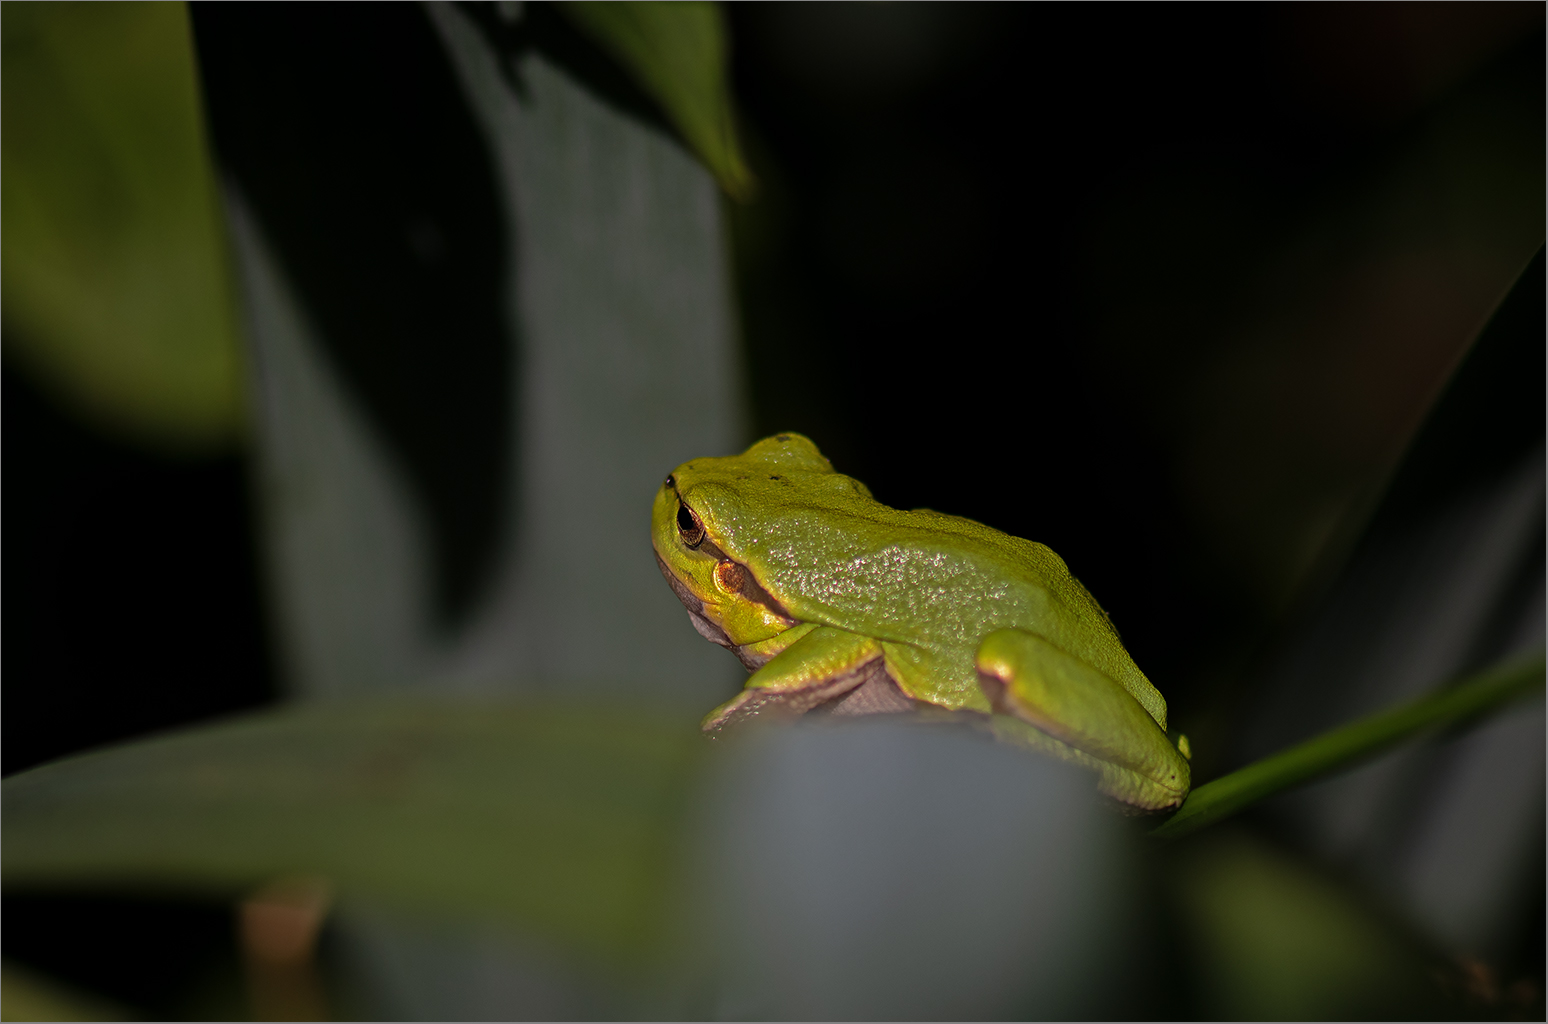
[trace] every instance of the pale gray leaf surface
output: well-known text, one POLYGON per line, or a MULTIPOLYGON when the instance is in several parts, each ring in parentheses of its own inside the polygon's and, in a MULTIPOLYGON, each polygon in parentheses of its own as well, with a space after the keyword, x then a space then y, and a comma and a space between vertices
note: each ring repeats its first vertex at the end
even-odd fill
POLYGON ((428 6, 495 157, 514 254, 505 300, 515 358, 509 521, 486 598, 464 625, 446 635, 432 622, 425 520, 390 450, 328 368, 313 324, 235 188, 226 192, 251 339, 260 493, 285 680, 298 696, 345 695, 408 687, 490 692, 546 687, 599 689, 700 707, 712 706, 733 690, 741 669, 693 632, 652 562, 648 531, 649 503, 660 478, 688 457, 732 452, 744 439, 719 194, 710 175, 673 140, 605 104, 534 53, 521 57, 519 97, 493 44, 455 6, 428 6))
POLYGON ((715 1019, 1059 1019, 1122 1014, 1129 984, 1142 985, 1152 965, 1140 948, 1141 882, 1121 817, 1100 799, 1087 772, 1003 745, 957 725, 905 722, 882 717, 805 723, 748 737, 721 765, 702 820, 696 866, 698 1002, 686 1012, 715 1019))

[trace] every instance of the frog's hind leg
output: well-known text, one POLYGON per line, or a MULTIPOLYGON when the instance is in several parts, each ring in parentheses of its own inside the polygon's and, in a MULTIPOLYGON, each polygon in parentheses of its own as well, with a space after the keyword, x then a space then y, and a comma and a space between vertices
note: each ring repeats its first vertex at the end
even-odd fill
POLYGON ((994 632, 983 640, 975 657, 981 686, 996 712, 1021 719, 1047 735, 1099 760, 1103 791, 1123 801, 1149 810, 1178 805, 1189 791, 1189 765, 1148 712, 1120 684, 1087 663, 1064 652, 1042 638, 1022 630, 1008 629, 994 632))
POLYGON ((885 676, 881 647, 877 640, 828 626, 817 627, 781 651, 749 677, 741 694, 705 716, 703 730, 710 732, 763 715, 794 716, 831 703, 836 713, 856 690, 866 696, 873 688, 872 681, 877 675, 885 676))

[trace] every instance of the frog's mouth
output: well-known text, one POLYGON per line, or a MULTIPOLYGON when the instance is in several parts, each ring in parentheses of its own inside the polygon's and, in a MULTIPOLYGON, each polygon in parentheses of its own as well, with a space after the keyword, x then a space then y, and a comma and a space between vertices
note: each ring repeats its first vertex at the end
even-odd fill
POLYGON ((703 601, 689 589, 671 570, 659 553, 653 551, 659 569, 673 591, 687 610, 695 629, 707 640, 729 649, 735 649, 735 646, 721 628, 709 620, 704 614, 703 601))
MULTIPOLYGON (((704 638, 733 652, 749 671, 754 671, 768 661, 768 656, 754 652, 750 646, 739 646, 732 641, 722 628, 709 619, 704 612, 704 602, 687 587, 671 570, 659 553, 653 551, 659 569, 673 591, 688 612, 693 627, 704 638)), ((753 580, 751 572, 734 562, 744 578, 761 594, 767 598, 766 592, 753 580)), ((769 598, 764 603, 795 625, 795 621, 769 598)))
MULTIPOLYGON (((883 658, 879 656, 851 670, 797 691, 768 692, 757 689, 746 690, 707 717, 702 727, 712 735, 729 726, 756 718, 796 716, 812 712, 840 715, 860 715, 911 710, 916 703, 904 693, 886 669, 883 658)), ((761 668, 772 656, 755 649, 757 645, 736 645, 722 629, 704 614, 704 603, 670 568, 658 551, 653 551, 659 570, 687 611, 695 630, 704 638, 733 652, 750 672, 761 668)), ((701 548, 739 575, 739 593, 773 610, 793 626, 798 623, 765 591, 746 567, 727 558, 707 539, 701 548)))

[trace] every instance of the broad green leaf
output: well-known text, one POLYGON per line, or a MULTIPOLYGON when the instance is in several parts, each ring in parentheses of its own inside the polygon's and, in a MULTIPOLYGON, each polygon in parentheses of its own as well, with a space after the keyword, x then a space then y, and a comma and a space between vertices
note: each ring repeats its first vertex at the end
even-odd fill
POLYGON ((564 947, 624 964, 648 956, 659 944, 680 813, 703 740, 692 726, 636 710, 533 703, 521 704, 419 700, 304 704, 75 757, 13 776, 3 782, 4 884, 14 887, 161 887, 231 896, 280 875, 303 874, 329 878, 342 896, 377 898, 411 909, 504 919, 564 947))
POLYGON ((207 450, 229 444, 238 434, 242 416, 240 363, 233 300, 215 182, 204 134, 191 40, 185 5, 165 3, 3 5, 3 140, 0 145, 0 215, 4 221, 3 288, 7 351, 65 401, 108 430, 173 450, 207 450))
POLYGON ((1151 833, 1159 838, 1176 839, 1230 816, 1271 795, 1349 767, 1423 731, 1463 721, 1493 709, 1516 697, 1543 689, 1545 676, 1545 659, 1541 654, 1476 674, 1430 696, 1351 722, 1194 789, 1174 815, 1151 833))
POLYGON ((583 31, 615 57, 659 104, 690 146, 732 198, 749 198, 755 184, 737 143, 727 70, 727 42, 723 15, 716 4, 702 0, 619 2, 580 0, 560 4, 560 8, 583 31))

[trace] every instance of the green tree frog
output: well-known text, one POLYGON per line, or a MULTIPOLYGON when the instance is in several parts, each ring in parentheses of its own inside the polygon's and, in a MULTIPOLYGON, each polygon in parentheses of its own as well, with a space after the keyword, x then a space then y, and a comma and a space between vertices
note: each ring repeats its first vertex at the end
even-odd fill
POLYGON ((751 672, 741 693, 705 717, 704 728, 711 733, 756 717, 823 711, 837 715, 898 712, 927 707, 974 714, 997 735, 1096 770, 1101 791, 1136 808, 1156 810, 1178 806, 1189 791, 1190 775, 1185 739, 1175 746, 1166 733, 1166 702, 1128 655, 1107 615, 1051 549, 963 518, 926 510, 902 511, 878 503, 862 483, 835 471, 811 440, 786 432, 757 442, 740 455, 690 460, 668 475, 654 501, 651 538, 659 565, 700 635, 731 650, 751 672))

